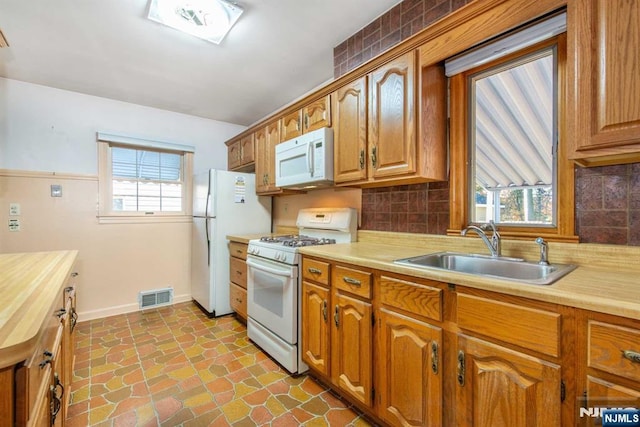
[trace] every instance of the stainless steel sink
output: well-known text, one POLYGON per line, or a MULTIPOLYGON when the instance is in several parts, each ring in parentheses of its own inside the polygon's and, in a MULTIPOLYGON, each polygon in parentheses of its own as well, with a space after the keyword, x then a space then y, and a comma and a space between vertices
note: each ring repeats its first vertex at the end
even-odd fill
POLYGON ((549 285, 570 272, 577 267, 573 265, 557 264, 546 265, 528 262, 521 259, 514 258, 485 256, 481 255, 446 252, 438 252, 414 257, 395 260, 394 263, 419 268, 431 268, 476 275, 491 276, 530 284, 549 285))

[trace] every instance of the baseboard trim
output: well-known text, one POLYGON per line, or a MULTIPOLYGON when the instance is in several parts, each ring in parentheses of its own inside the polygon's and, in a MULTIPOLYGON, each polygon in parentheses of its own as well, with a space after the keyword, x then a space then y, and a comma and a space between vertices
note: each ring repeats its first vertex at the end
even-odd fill
MULTIPOLYGON (((93 310, 82 312, 78 312, 78 319, 79 323, 87 321, 109 317, 113 316, 141 311, 137 302, 135 303, 122 305, 103 309, 93 310)), ((180 303, 191 301, 191 294, 185 294, 183 295, 174 295, 173 305, 180 303)))

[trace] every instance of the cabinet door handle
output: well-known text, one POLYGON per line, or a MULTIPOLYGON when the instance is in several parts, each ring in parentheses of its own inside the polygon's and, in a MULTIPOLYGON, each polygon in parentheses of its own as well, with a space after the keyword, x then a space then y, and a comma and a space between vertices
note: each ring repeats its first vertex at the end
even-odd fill
POLYGON ((335 306, 334 315, 334 320, 336 327, 339 327, 339 306, 337 305, 335 306))
POLYGON ((361 281, 350 277, 345 276, 344 278, 343 276, 343 281, 349 284, 356 286, 361 286, 361 281))
POLYGON ((434 341, 431 344, 431 367, 434 374, 438 374, 438 343, 434 341))
POLYGON ((634 351, 628 350, 621 352, 623 353, 623 357, 634 363, 640 363, 640 353, 634 351))
POLYGON ((465 355, 463 351, 459 351, 458 354, 457 358, 458 362, 457 367, 457 380, 460 386, 464 386, 465 380, 465 355))
POLYGON ((376 168, 377 164, 377 147, 374 146, 372 149, 371 156, 372 167, 375 168, 376 168))
POLYGON ((50 351, 46 350, 43 352, 44 360, 39 363, 39 366, 42 370, 47 364, 51 364, 52 362, 52 358, 53 354, 50 351))
POLYGON ((364 149, 361 149, 360 152, 359 161, 360 169, 363 170, 365 166, 365 153, 364 149))
POLYGON ((309 117, 308 113, 305 113, 304 121, 304 125, 305 129, 308 129, 309 127, 309 117))
POLYGON ((321 270, 317 269, 318 268, 309 267, 308 270, 309 273, 314 274, 320 274, 322 273, 321 270))
POLYGON ((71 312, 71 332, 73 332, 77 323, 78 315, 76 310, 75 307, 72 307, 71 312))
POLYGON ((328 319, 327 300, 323 300, 322 311, 323 318, 325 322, 326 323, 328 319))

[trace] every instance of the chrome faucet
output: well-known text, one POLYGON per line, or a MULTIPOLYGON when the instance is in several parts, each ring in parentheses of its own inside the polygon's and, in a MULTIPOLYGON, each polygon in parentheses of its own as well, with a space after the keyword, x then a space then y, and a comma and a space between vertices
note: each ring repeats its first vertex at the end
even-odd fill
POLYGON ((497 257, 501 256, 501 238, 496 228, 493 220, 490 220, 488 224, 484 224, 483 226, 479 227, 474 225, 470 225, 461 231, 461 235, 464 236, 466 235, 468 231, 472 231, 479 235, 488 248, 492 257, 497 257), (491 228, 492 232, 491 241, 484 231, 491 228))
POLYGON ((538 263, 538 264, 543 265, 549 265, 548 258, 548 245, 546 241, 541 237, 538 237, 534 242, 540 246, 540 259, 538 263))

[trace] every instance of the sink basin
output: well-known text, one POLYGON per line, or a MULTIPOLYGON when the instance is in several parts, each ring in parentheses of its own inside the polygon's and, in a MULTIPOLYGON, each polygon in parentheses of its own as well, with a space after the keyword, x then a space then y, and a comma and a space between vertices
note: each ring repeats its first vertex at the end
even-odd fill
POLYGON ((502 257, 493 257, 481 255, 446 252, 441 252, 395 260, 394 263, 419 268, 431 268, 476 275, 491 276, 530 284, 549 285, 570 272, 577 267, 573 265, 557 264, 544 265, 528 262, 521 259, 502 257))

